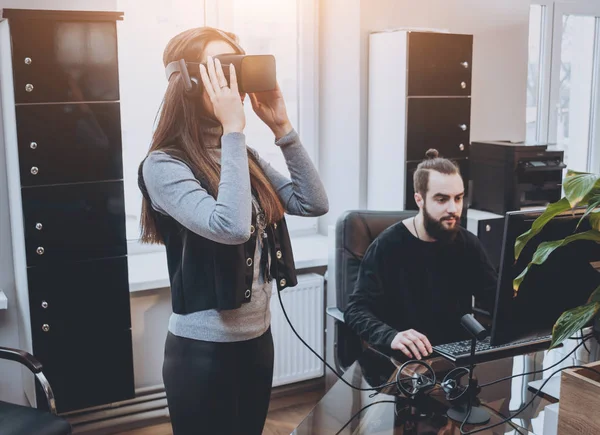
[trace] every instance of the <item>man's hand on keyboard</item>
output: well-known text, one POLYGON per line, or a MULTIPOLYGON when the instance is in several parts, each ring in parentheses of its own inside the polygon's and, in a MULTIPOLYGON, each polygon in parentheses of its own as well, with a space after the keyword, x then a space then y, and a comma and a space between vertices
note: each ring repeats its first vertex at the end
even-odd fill
POLYGON ((394 338, 391 344, 391 348, 395 350, 399 350, 404 353, 407 357, 419 360, 423 357, 427 356, 432 353, 432 347, 426 336, 412 329, 399 332, 394 338))

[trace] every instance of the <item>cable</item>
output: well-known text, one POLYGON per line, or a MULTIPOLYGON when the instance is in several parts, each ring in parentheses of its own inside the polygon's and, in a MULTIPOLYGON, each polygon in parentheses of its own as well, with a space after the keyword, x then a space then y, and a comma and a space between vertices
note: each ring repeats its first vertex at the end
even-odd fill
POLYGON ((556 363, 551 366, 544 369, 525 373, 519 374, 514 375, 498 379, 497 380, 480 385, 480 389, 486 387, 508 380, 518 377, 541 373, 545 371, 549 370, 557 366, 563 362, 573 354, 580 347, 589 339, 593 337, 593 334, 590 334, 582 338, 584 340, 580 343, 562 359, 556 363))
POLYGON ((396 381, 387 383, 376 387, 368 388, 363 388, 357 387, 353 385, 348 382, 333 368, 301 337, 295 329, 288 316, 283 304, 280 291, 277 291, 281 308, 286 319, 290 327, 294 333, 303 344, 321 361, 344 383, 350 387, 356 390, 361 391, 374 391, 379 392, 378 390, 394 385, 398 386, 397 385, 396 381))
MULTIPOLYGON (((355 390, 362 391, 376 391, 395 384, 399 390, 397 376, 395 382, 390 382, 376 387, 368 388, 363 388, 357 387, 349 383, 310 346, 298 333, 291 322, 284 307, 280 291, 277 292, 282 311, 288 324, 298 339, 321 361, 344 383, 355 390)), ((579 368, 589 370, 600 375, 600 371, 595 370, 584 366, 567 366, 552 373, 541 386, 540 388, 526 405, 510 417, 494 425, 489 426, 470 432, 463 432, 463 428, 467 421, 471 413, 471 406, 466 417, 463 421, 460 427, 460 433, 463 435, 468 435, 481 432, 481 431, 493 428, 508 422, 518 415, 531 404, 536 397, 540 394, 543 388, 554 375, 566 369, 573 368, 579 368)), ((480 386, 481 388, 493 385, 497 383, 517 377, 540 373, 555 367, 566 360, 570 356, 589 339, 595 335, 593 333, 583 337, 582 343, 580 343, 560 361, 545 369, 506 377, 480 386)), ((351 417, 351 418, 335 435, 339 435, 358 414, 369 407, 379 403, 396 403, 392 401, 378 401, 370 404, 364 407, 351 417)))
MULTIPOLYGON (((489 405, 482 402, 480 406, 487 408, 502 418, 505 419, 507 418, 500 412, 495 409, 489 405)), ((519 426, 518 426, 510 420, 506 422, 511 425, 511 427, 521 435, 526 435, 521 432, 519 426)))
POLYGON ((472 408, 472 406, 469 406, 469 408, 467 414, 460 427, 459 430, 461 434, 464 434, 463 430, 464 426, 468 420, 471 414, 472 408))
POLYGON ((382 401, 374 402, 365 406, 362 408, 351 417, 346 423, 335 435, 339 435, 351 422, 354 418, 358 416, 361 412, 370 407, 377 404, 384 403, 393 403, 395 404, 396 402, 388 400, 384 400, 386 401, 382 401))
POLYGON ((535 399, 539 396, 544 386, 549 382, 552 377, 558 373, 567 369, 571 369, 575 368, 587 370, 592 372, 600 376, 600 371, 587 367, 579 365, 574 365, 572 366, 567 366, 559 369, 553 372, 545 381, 527 404, 526 404, 518 411, 510 417, 505 419, 498 423, 480 428, 476 430, 467 432, 463 432, 463 428, 470 415, 472 407, 470 407, 466 417, 461 425, 460 430, 461 435, 469 435, 477 433, 488 430, 506 423, 511 420, 517 416, 531 405, 535 399))
MULTIPOLYGON (((585 350, 589 353, 587 354, 591 354, 591 351, 590 350, 585 343, 585 340, 583 341, 585 350)), ((582 337, 582 339, 584 335, 583 333, 583 329, 582 327, 580 331, 582 337)), ((592 333, 591 335, 593 335, 592 333)))

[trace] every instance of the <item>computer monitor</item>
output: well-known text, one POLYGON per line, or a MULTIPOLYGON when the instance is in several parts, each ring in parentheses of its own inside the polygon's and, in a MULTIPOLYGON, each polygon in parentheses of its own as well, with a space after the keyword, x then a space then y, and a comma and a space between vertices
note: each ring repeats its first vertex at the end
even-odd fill
POLYGON ((587 217, 577 229, 577 225, 586 209, 566 212, 550 220, 541 232, 529 241, 515 263, 514 247, 517 237, 530 229, 533 222, 543 212, 543 208, 535 210, 506 212, 504 235, 492 327, 491 344, 495 346, 523 339, 547 335, 551 334, 553 325, 564 311, 586 303, 592 291, 600 285, 600 274, 593 263, 600 261, 600 244, 593 241, 577 241, 555 250, 542 265, 533 265, 529 271, 516 294, 513 289, 513 281, 531 261, 534 253, 541 242, 561 239, 575 232, 582 232, 591 229, 587 217))

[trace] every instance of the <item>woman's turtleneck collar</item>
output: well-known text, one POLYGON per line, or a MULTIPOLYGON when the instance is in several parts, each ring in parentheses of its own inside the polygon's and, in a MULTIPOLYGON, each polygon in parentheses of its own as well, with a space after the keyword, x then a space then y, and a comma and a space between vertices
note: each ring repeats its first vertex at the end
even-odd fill
POLYGON ((216 120, 207 116, 200 116, 199 120, 200 132, 206 148, 221 148, 221 138, 223 134, 223 130, 222 126, 219 121, 216 120))

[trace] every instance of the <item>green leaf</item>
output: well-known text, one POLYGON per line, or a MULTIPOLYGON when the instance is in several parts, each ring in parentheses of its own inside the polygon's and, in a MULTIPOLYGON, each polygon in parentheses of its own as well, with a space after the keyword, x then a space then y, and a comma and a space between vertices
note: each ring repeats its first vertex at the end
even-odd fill
POLYGON ((538 265, 543 264, 552 252, 558 248, 578 240, 590 240, 600 242, 600 232, 590 230, 583 232, 574 234, 560 240, 544 242, 539 245, 532 259, 532 263, 538 265))
POLYGON ((589 221, 592 228, 597 231, 600 231, 600 211, 592 212, 589 218, 589 221))
POLYGON ((562 314, 553 327, 552 341, 549 349, 551 349, 557 346, 567 339, 573 336, 578 331, 586 326, 594 317, 600 309, 600 302, 593 302, 567 311, 562 314))
POLYGON ((600 286, 594 290, 591 295, 589 299, 588 298, 588 303, 595 302, 596 302, 600 303, 600 286))
POLYGON ((520 275, 513 280, 513 288, 515 292, 515 296, 525 276, 533 264, 540 265, 545 262, 552 252, 561 247, 578 240, 590 240, 600 242, 600 232, 593 230, 583 232, 574 234, 560 240, 544 242, 539 245, 536 250, 531 261, 520 275))
POLYGON ((533 223, 531 229, 518 237, 515 243, 515 261, 519 257, 523 249, 528 242, 530 240, 537 235, 550 220, 561 213, 570 209, 571 207, 568 200, 566 198, 562 198, 561 200, 555 203, 548 205, 546 209, 533 223))
POLYGON ((596 193, 591 197, 590 198, 588 203, 588 207, 585 213, 583 214, 578 223, 576 229, 579 228, 580 225, 583 220, 598 207, 600 207, 600 193, 596 193))
POLYGON ((592 190, 600 179, 600 175, 593 174, 573 171, 569 170, 564 180, 563 185, 565 196, 569 202, 571 208, 575 207, 592 190))
POLYGON ((513 297, 516 297, 520 286, 531 266, 530 262, 527 266, 521 273, 518 277, 513 280, 513 287, 514 293, 513 297))

